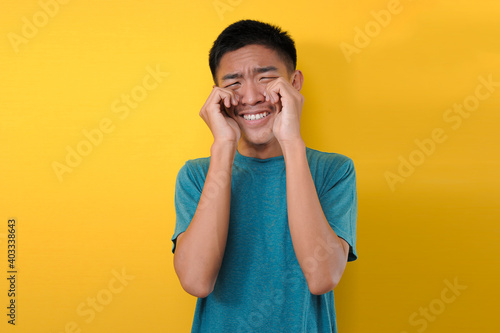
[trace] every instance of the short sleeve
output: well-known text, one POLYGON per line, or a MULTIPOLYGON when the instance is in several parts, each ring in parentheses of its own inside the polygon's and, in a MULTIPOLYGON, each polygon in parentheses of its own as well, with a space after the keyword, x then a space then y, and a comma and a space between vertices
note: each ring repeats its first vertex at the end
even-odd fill
POLYGON ((188 161, 180 170, 177 176, 175 188, 175 200, 176 222, 174 234, 172 238, 173 245, 172 252, 175 252, 176 242, 178 235, 185 231, 188 227, 196 211, 203 187, 203 184, 199 184, 192 170, 188 161))
POLYGON ((319 198, 325 216, 335 233, 346 241, 350 246, 348 257, 348 261, 353 261, 357 259, 356 244, 357 208, 357 194, 355 169, 352 160, 347 158, 336 170, 331 170, 325 178, 326 183, 319 198))

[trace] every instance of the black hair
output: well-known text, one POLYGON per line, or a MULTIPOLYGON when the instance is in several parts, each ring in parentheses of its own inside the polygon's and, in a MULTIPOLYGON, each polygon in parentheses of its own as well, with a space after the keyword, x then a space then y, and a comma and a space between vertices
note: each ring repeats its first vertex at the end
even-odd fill
POLYGON ((209 53, 209 66, 215 83, 216 81, 216 73, 223 55, 229 52, 237 50, 248 45, 262 45, 277 52, 279 57, 282 59, 289 73, 291 73, 296 69, 297 57, 294 41, 286 31, 282 31, 280 27, 254 20, 241 20, 230 25, 221 33, 215 41, 209 53))

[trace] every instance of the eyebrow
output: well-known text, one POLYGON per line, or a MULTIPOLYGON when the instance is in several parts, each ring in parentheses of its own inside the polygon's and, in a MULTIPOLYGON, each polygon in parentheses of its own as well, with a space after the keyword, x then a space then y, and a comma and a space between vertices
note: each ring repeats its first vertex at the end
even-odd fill
POLYGON ((278 70, 277 67, 273 66, 268 66, 266 67, 262 67, 254 69, 254 73, 256 73, 258 74, 267 72, 272 71, 276 71, 278 70))
MULTIPOLYGON (((263 67, 255 68, 253 71, 254 73, 259 74, 268 72, 272 71, 276 71, 278 70, 277 67, 273 66, 266 66, 268 67, 263 67)), ((240 73, 231 73, 223 76, 221 80, 224 81, 234 79, 242 78, 244 76, 240 73)))

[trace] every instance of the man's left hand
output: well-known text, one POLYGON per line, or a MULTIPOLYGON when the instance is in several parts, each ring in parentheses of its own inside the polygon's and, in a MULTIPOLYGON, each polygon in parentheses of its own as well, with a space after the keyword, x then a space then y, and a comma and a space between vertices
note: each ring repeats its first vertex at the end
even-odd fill
POLYGON ((280 145, 290 142, 298 141, 302 140, 300 129, 300 121, 302 109, 304 101, 304 96, 289 82, 285 78, 281 77, 267 84, 265 92, 266 100, 276 105, 276 109, 277 113, 275 117, 273 128, 273 132, 280 145))

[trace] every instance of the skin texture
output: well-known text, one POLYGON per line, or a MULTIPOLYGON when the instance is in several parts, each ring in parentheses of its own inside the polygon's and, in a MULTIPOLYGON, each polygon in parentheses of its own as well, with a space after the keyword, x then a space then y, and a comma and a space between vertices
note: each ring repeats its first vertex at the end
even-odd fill
POLYGON ((178 236, 174 262, 174 266, 182 286, 189 293, 198 297, 207 297, 213 289, 222 262, 228 231, 231 188, 231 172, 236 149, 243 155, 262 159, 284 155, 286 167, 288 219, 294 250, 307 282, 310 292, 317 295, 323 294, 331 290, 338 284, 346 266, 349 244, 335 234, 324 216, 307 162, 305 145, 300 132, 300 121, 304 100, 300 92, 304 79, 301 71, 288 72, 285 65, 276 52, 260 45, 250 45, 225 54, 222 58, 216 75, 217 81, 199 114, 213 133, 214 140, 211 150, 211 160, 205 184, 196 213, 187 230, 178 236), (264 119, 250 121, 243 118, 244 114, 257 114, 263 112, 270 113, 264 119), (205 188, 218 188, 216 196, 205 193, 205 188), (322 251, 320 243, 328 244, 328 251, 322 251))

